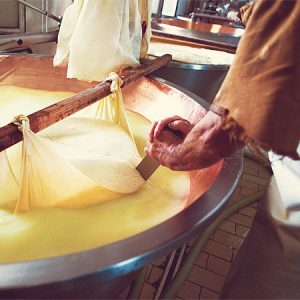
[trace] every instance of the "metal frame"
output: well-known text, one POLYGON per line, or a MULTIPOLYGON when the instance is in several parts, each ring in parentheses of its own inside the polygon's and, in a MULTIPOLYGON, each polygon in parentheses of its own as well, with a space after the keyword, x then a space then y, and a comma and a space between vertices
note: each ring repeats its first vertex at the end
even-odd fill
MULTIPOLYGON (((95 287, 121 276, 128 274, 166 255, 183 244, 187 240, 195 235, 199 235, 220 212, 227 202, 237 185, 242 171, 242 153, 239 152, 225 159, 224 164, 213 186, 195 202, 185 209, 166 221, 143 232, 108 245, 85 251, 68 255, 39 260, 18 263, 4 264, 0 265, 0 296, 8 297, 10 291, 13 295, 37 295, 42 292, 39 296, 47 297, 66 293, 71 290, 75 293, 95 287)), ((200 97, 173 84, 159 78, 154 78, 186 94, 206 108, 210 105, 200 97)))

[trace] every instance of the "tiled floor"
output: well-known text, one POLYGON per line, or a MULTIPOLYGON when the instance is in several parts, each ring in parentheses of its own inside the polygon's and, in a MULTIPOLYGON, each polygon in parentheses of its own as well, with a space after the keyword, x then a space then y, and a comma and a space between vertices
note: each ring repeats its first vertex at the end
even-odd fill
MULTIPOLYGON (((218 227, 207 242, 203 250, 199 255, 187 279, 177 294, 177 299, 219 299, 219 294, 221 290, 226 276, 234 259, 240 248, 251 226, 253 218, 255 215, 258 203, 256 202, 233 214, 218 227)), ((249 159, 245 159, 242 177, 236 190, 232 196, 230 202, 234 202, 246 196, 265 189, 268 183, 271 174, 261 165, 249 159)), ((148 271, 142 294, 140 299, 155 299, 160 282, 162 277, 166 259, 165 259, 148 267, 148 271)), ((189 241, 186 253, 194 242, 189 241)))

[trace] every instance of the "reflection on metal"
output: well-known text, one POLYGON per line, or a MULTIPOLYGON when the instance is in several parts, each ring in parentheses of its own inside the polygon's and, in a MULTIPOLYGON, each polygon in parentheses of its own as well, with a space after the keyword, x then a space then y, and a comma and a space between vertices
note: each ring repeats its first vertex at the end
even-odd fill
MULTIPOLYGON (((107 298, 121 291, 133 278, 133 272, 154 261, 166 255, 206 228, 216 217, 220 211, 224 207, 235 188, 241 174, 242 157, 240 152, 208 168, 190 172, 190 193, 186 200, 186 208, 179 213, 164 222, 141 233, 105 246, 72 254, 40 260, 0 265, 0 298, 90 298, 107 298)), ((203 108, 209 104, 199 97, 187 91, 175 87, 171 84, 158 78, 142 78, 123 89, 125 107, 139 113, 152 120, 168 116, 174 112, 190 120, 195 119, 203 108)), ((65 78, 66 68, 53 68, 52 60, 48 58, 14 57, 0 57, 0 76, 2 83, 9 82, 13 85, 52 90, 61 90, 78 92, 86 88, 94 84, 65 78)))

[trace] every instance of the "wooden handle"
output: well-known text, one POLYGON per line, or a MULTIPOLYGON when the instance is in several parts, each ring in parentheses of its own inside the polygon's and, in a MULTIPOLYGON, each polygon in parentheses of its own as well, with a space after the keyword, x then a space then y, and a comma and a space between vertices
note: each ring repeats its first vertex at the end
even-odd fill
MULTIPOLYGON (((64 100, 28 115, 31 130, 36 133, 75 113, 88 106, 111 94, 110 88, 111 82, 105 81, 95 86, 82 91, 64 100)), ((151 73, 170 62, 172 59, 172 55, 166 54, 154 60, 148 61, 135 68, 124 70, 120 76, 123 81, 122 87, 138 79, 151 73)), ((0 128, 0 152, 21 141, 22 139, 22 134, 14 123, 10 123, 0 128)))

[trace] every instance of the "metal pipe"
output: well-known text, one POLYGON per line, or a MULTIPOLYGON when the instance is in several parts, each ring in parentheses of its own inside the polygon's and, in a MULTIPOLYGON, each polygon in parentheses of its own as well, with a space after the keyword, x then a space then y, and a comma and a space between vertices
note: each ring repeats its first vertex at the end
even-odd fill
POLYGON ((34 10, 54 20, 58 22, 59 23, 61 23, 62 19, 61 17, 58 17, 50 13, 31 4, 30 4, 23 0, 17 0, 17 1, 25 6, 34 10))
POLYGON ((0 47, 3 46, 18 46, 23 45, 21 46, 27 45, 38 44, 50 42, 55 42, 57 41, 58 31, 51 31, 53 32, 41 33, 32 33, 20 34, 2 35, 0 38, 0 47))

